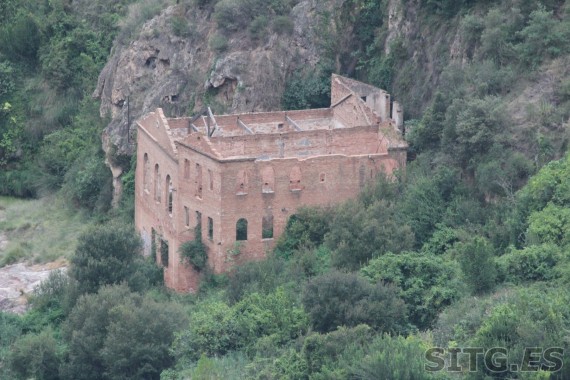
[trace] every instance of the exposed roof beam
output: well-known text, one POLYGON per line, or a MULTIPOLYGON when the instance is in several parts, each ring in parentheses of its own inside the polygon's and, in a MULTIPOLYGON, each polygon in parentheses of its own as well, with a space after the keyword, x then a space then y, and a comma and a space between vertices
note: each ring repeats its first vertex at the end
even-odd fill
POLYGON ((302 131, 302 128, 292 119, 287 115, 285 117, 287 122, 291 125, 298 131, 302 131))
POLYGON ((350 93, 346 95, 338 101, 336 103, 332 104, 330 108, 333 108, 340 104, 352 96, 354 95, 351 93, 350 93))
POLYGON ((243 129, 249 134, 254 134, 254 132, 244 123, 238 118, 237 121, 238 126, 239 126, 243 129))

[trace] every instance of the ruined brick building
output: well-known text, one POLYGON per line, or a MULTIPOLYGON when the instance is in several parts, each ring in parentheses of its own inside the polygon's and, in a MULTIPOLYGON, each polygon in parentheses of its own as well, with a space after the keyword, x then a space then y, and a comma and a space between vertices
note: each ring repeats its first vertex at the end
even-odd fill
POLYGON ((301 205, 325 205, 334 204, 356 196, 360 190, 380 172, 389 173, 405 165, 407 145, 401 135, 403 109, 384 90, 333 74, 331 84, 331 104, 330 108, 293 111, 214 115, 210 111, 198 118, 166 118, 160 108, 138 121, 135 214, 136 226, 143 238, 146 254, 155 249, 158 264, 163 266, 167 286, 179 291, 196 291, 201 274, 180 260, 178 249, 181 244, 194 238, 194 228, 201 225, 202 240, 208 251, 208 264, 215 273, 227 271, 236 263, 263 258, 283 231, 289 218, 301 205))

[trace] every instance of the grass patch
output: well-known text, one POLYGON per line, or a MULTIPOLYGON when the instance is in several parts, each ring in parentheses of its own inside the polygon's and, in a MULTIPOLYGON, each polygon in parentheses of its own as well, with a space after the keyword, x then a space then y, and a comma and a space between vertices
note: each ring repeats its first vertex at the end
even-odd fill
POLYGON ((73 210, 66 206, 64 200, 56 196, 52 196, 35 200, 25 200, 7 197, 0 197, 0 237, 9 242, 0 253, 0 267, 22 261, 27 261, 34 264, 50 262, 62 258, 66 259, 70 258, 75 249, 78 237, 91 222, 87 212, 73 210))

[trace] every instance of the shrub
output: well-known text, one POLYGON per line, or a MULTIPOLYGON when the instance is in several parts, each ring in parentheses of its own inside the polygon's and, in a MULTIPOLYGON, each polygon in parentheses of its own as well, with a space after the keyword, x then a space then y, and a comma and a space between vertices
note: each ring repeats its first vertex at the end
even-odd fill
POLYGON ((403 301, 398 297, 399 289, 394 286, 385 284, 381 282, 373 285, 357 275, 333 271, 313 279, 307 285, 303 291, 302 300, 303 304, 309 315, 313 326, 317 331, 326 332, 334 330, 339 326, 354 326, 364 323, 379 331, 394 332, 402 331, 405 325, 406 317, 406 307, 403 301))
POLYGON ((181 37, 187 37, 191 35, 192 34, 192 30, 189 24, 187 19, 181 16, 176 16, 171 19, 171 29, 174 35, 181 37))
POLYGON ((196 271, 201 271, 206 268, 208 258, 207 253, 207 248, 201 240, 192 240, 184 243, 180 246, 179 251, 182 258, 188 260, 188 261, 196 271))
POLYGON ((556 278, 558 274, 555 267, 564 257, 559 247, 553 244, 544 244, 527 247, 521 250, 513 250, 497 259, 501 274, 505 275, 505 280, 517 283, 528 281, 548 281, 556 278))
POLYGON ((143 258, 139 255, 142 244, 140 238, 131 226, 121 226, 113 224, 93 227, 80 237, 74 256, 71 260, 70 276, 78 282, 81 293, 95 293, 103 285, 118 284, 122 282, 129 282, 134 288, 136 281, 132 280, 136 276, 140 263, 143 258))
POLYGON ((174 338, 174 333, 182 329, 187 322, 185 312, 178 305, 164 302, 160 303, 135 293, 131 293, 125 285, 102 287, 97 294, 83 295, 71 312, 63 328, 63 336, 69 348, 69 360, 62 366, 63 378, 81 380, 100 379, 102 373, 109 379, 125 379, 158 378, 162 370, 172 365, 172 359, 169 353, 169 348, 174 338))
POLYGON ((12 347, 7 362, 8 366, 17 379, 28 379, 32 378, 40 380, 55 380, 59 379, 59 366, 61 361, 60 350, 51 330, 47 330, 39 334, 29 334, 16 341, 12 347))
POLYGON ((226 50, 228 46, 228 43, 227 38, 220 34, 215 34, 210 38, 209 43, 209 47, 214 51, 220 53, 226 50))
POLYGON ((391 253, 371 260, 367 266, 361 269, 362 275, 374 283, 381 281, 392 284, 401 289, 400 296, 406 303, 408 307, 410 321, 419 328, 424 329, 430 327, 441 311, 459 298, 461 294, 461 285, 458 280, 460 273, 459 267, 455 262, 440 256, 434 256, 409 252, 396 255, 391 253))
POLYGON ((259 16, 258 16, 250 23, 248 27, 248 31, 250 35, 253 39, 261 39, 265 34, 266 28, 269 22, 267 17, 265 15, 261 15, 259 16))
POLYGON ((301 207, 297 212, 288 219, 284 233, 280 237, 277 242, 274 250, 277 256, 286 258, 291 256, 294 251, 302 247, 316 247, 323 243, 325 235, 330 229, 330 221, 333 215, 331 209, 320 207, 301 207))
POLYGON ((493 259, 494 253, 493 248, 487 240, 481 237, 476 237, 470 241, 465 243, 457 243, 454 248, 459 257, 459 261, 467 283, 475 294, 479 294, 489 292, 494 288, 497 274, 497 270, 496 265, 493 259))
POLYGON ((332 265, 340 269, 356 270, 367 263, 372 257, 379 256, 389 252, 398 253, 412 248, 414 243, 414 236, 409 226, 403 222, 394 203, 386 200, 380 199, 367 206, 357 201, 349 201, 339 206, 330 224, 330 229, 325 238, 325 245, 332 251, 332 265))
POLYGON ((280 34, 292 34, 294 30, 294 24, 290 17, 288 16, 283 15, 281 16, 277 16, 273 21, 272 25, 272 29, 275 33, 280 34))

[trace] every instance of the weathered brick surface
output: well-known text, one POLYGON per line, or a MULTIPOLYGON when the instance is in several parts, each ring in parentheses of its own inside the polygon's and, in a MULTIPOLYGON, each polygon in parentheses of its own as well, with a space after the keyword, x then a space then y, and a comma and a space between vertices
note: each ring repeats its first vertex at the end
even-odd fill
MULTIPOLYGON (((215 122, 220 128, 210 138, 205 134, 206 126, 202 118, 194 123, 201 132, 191 132, 189 119, 166 119, 160 109, 139 121, 137 156, 135 222, 145 242, 145 254, 151 251, 151 236, 154 229, 158 248, 161 239, 169 243, 168 266, 164 265, 165 281, 168 287, 181 291, 197 291, 201 275, 180 259, 178 249, 183 242, 194 239, 194 229, 197 224, 197 215, 201 215, 202 240, 208 249, 208 265, 217 273, 228 271, 237 263, 262 259, 285 228, 287 220, 301 205, 332 205, 353 197, 380 172, 389 174, 405 165, 406 145, 397 132, 393 118, 386 117, 390 114, 389 94, 372 86, 333 75, 332 86, 332 107, 327 109, 214 116, 215 122), (239 219, 247 219, 247 240, 236 242, 236 225, 239 219), (263 218, 268 228, 273 220, 273 238, 263 238, 263 218), (250 133, 236 123, 238 118, 255 133, 250 133), (158 181, 160 201, 154 196, 158 181), (287 116, 298 125, 288 125, 287 116), (172 199, 172 211, 169 210, 169 192, 172 199), (158 163, 159 173, 155 177, 155 167, 158 163), (170 190, 167 178, 171 180, 170 190)), ((157 263, 161 266, 161 254, 157 251, 157 263)))

